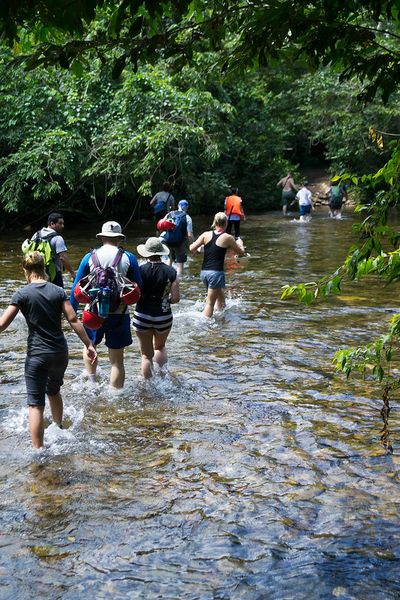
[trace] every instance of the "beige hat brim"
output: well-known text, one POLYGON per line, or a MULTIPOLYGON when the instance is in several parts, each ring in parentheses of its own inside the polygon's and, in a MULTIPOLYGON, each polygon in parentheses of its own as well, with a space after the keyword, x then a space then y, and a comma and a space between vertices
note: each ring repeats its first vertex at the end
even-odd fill
POLYGON ((163 250, 162 252, 150 252, 145 248, 145 244, 139 244, 137 247, 137 251, 140 256, 147 258, 151 256, 166 256, 170 254, 170 250, 169 249, 166 245, 162 244, 163 250))

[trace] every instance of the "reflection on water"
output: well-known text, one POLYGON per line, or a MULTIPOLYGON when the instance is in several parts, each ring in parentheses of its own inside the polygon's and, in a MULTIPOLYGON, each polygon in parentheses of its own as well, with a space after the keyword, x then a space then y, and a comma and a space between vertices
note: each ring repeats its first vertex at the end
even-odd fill
MULTIPOLYGON (((205 294, 198 277, 202 256, 196 256, 185 270, 181 303, 174 307, 174 328, 169 340, 170 376, 145 383, 139 376, 140 357, 135 343, 126 353, 127 385, 121 393, 109 390, 107 356, 101 347, 99 380, 95 386, 83 377, 80 343, 68 331, 71 359, 64 387, 66 430, 49 425, 46 431, 47 449, 36 453, 30 446, 24 402, 23 367, 26 336, 24 321, 20 317, 0 338, 0 478, 3 492, 1 498, 1 598, 64 598, 199 598, 203 599, 362 598, 399 598, 400 537, 398 523, 399 429, 398 414, 390 416, 396 454, 387 457, 379 443, 379 397, 367 382, 346 381, 332 371, 331 360, 336 347, 364 343, 372 333, 380 334, 396 306, 390 289, 375 292, 373 282, 345 288, 342 296, 319 307, 301 307, 278 299, 282 283, 311 280, 335 267, 344 256, 351 237, 351 217, 336 223, 317 213, 310 224, 293 224, 276 213, 250 218, 242 230, 251 257, 238 261, 228 256, 228 309, 210 321, 200 315, 205 294)), ((1 241, 1 301, 3 306, 21 280, 17 241, 1 241)), ((94 240, 99 225, 91 227, 90 236, 71 231, 65 230, 74 265, 94 240)), ((127 249, 134 249, 152 230, 147 222, 128 230, 127 249)), ((198 233, 208 226, 208 219, 195 225, 198 233)))

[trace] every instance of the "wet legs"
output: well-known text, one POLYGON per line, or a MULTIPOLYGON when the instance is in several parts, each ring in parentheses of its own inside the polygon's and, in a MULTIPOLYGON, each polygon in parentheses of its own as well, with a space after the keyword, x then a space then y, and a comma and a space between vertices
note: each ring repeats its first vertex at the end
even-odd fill
POLYGON ((60 392, 56 394, 52 395, 48 395, 50 407, 51 412, 53 420, 60 428, 62 424, 63 414, 63 403, 62 398, 60 392))
POLYGON ((111 366, 110 383, 111 386, 117 389, 121 389, 124 385, 125 376, 124 359, 124 348, 118 349, 113 349, 109 348, 109 358, 111 366))
POLYGON ((209 288, 207 293, 207 297, 205 306, 203 311, 203 315, 207 317, 211 317, 214 311, 214 307, 221 312, 225 307, 225 298, 224 293, 222 288, 217 289, 213 289, 209 288))
POLYGON ((38 449, 43 447, 44 429, 43 416, 44 410, 44 406, 29 406, 29 427, 31 434, 32 443, 33 447, 38 449))
MULTIPOLYGON (((124 348, 119 349, 109 349, 109 360, 111 365, 110 384, 113 388, 119 389, 123 387, 125 378, 124 357, 124 348)), ((83 358, 86 370, 90 379, 94 381, 97 367, 97 358, 93 365, 90 361, 84 347, 83 352, 83 358)))
POLYGON ((151 378, 153 374, 153 358, 160 368, 166 364, 168 359, 165 344, 170 330, 161 333, 151 329, 146 331, 136 331, 137 339, 138 337, 142 357, 141 366, 141 371, 144 378, 147 379, 151 378))

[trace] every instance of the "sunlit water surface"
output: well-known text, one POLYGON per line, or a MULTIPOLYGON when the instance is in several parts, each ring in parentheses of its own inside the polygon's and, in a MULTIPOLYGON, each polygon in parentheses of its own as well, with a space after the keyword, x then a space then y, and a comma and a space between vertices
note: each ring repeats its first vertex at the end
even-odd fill
MULTIPOLYGON (((30 446, 23 374, 27 330, 21 315, 0 338, 0 511, 0 598, 100 598, 225 599, 356 598, 379 599, 400 598, 399 468, 400 432, 398 413, 392 410, 391 424, 394 455, 387 456, 379 442, 381 428, 379 390, 365 381, 348 381, 333 372, 331 361, 337 347, 360 344, 381 333, 398 306, 395 288, 381 289, 372 281, 344 288, 342 296, 315 308, 280 301, 280 287, 284 282, 309 281, 338 266, 351 240, 352 217, 332 222, 321 211, 309 225, 294 223, 276 213, 250 218, 242 230, 251 258, 227 260, 228 298, 227 311, 208 321, 201 316, 204 292, 198 278, 202 256, 198 255, 187 266, 181 286, 182 302, 174 307, 174 326, 168 342, 169 376, 144 383, 139 374, 140 359, 136 341, 126 352, 127 381, 123 392, 112 392, 108 386, 109 367, 104 346, 100 346, 99 382, 93 387, 83 377, 80 341, 66 328, 71 357, 63 389, 67 429, 47 426, 45 451, 35 453, 30 446)), ((2 235, 0 284, 2 308, 22 281, 19 253, 21 240, 2 235)), ((74 266, 94 241, 99 225, 78 232, 67 219, 66 236, 74 266)), ((126 248, 133 250, 153 229, 145 222, 128 227, 126 248)), ((197 234, 208 227, 210 220, 196 219, 197 234)))

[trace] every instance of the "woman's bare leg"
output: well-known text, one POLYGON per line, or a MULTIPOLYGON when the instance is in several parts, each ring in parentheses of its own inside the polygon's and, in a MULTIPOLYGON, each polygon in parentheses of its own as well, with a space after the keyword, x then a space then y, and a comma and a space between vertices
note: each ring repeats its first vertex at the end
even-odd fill
POLYGON ((225 307, 225 298, 223 289, 218 289, 217 292, 217 297, 215 305, 216 310, 220 311, 224 309, 225 307))
POLYGON ((225 306, 225 299, 223 289, 213 289, 209 288, 208 290, 206 302, 203 312, 203 315, 207 317, 212 317, 214 310, 214 306, 216 305, 217 310, 222 310, 225 306))
POLYGON ((48 395, 51 412, 53 420, 58 426, 62 426, 63 412, 63 403, 62 398, 60 392, 56 393, 58 394, 52 395, 48 395))
POLYGON ((170 331, 170 329, 166 332, 160 332, 154 331, 153 341, 154 353, 154 360, 160 368, 168 362, 168 358, 165 346, 166 341, 170 331))
POLYGON ((217 300, 219 290, 208 288, 206 302, 205 306, 203 310, 203 315, 207 317, 211 317, 213 315, 214 309, 215 304, 217 300))
POLYGON ((86 371, 89 376, 89 379, 95 381, 96 372, 98 361, 96 356, 96 361, 92 364, 87 354, 85 346, 83 349, 83 359, 86 371))
POLYGON ((142 358, 141 365, 141 371, 144 378, 147 379, 151 378, 153 374, 153 358, 154 354, 153 339, 153 328, 145 331, 136 331, 136 335, 138 339, 142 358))

